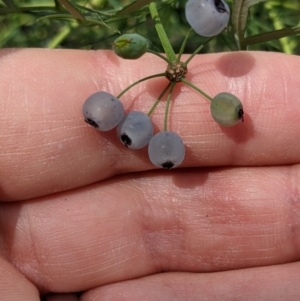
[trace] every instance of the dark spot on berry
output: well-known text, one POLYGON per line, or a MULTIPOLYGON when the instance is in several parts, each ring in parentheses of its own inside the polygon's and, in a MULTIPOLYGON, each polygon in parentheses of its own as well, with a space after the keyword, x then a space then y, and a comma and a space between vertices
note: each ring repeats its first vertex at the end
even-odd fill
POLYGON ((166 161, 166 162, 162 164, 162 168, 167 169, 171 169, 174 165, 174 163, 170 161, 166 161))
POLYGON ((85 118, 84 121, 94 127, 97 128, 99 127, 97 123, 91 119, 89 118, 85 118))
POLYGON ((121 140, 127 148, 129 146, 132 144, 132 140, 125 134, 122 134, 121 136, 121 140))
POLYGON ((214 4, 216 8, 216 10, 220 13, 226 13, 224 12, 228 13, 228 12, 225 7, 224 3, 220 0, 214 0, 214 4))
POLYGON ((115 99, 113 98, 111 98, 111 101, 115 101, 115 99))
POLYGON ((241 107, 238 111, 238 115, 239 119, 243 120, 241 121, 244 122, 244 112, 242 108, 241 107))

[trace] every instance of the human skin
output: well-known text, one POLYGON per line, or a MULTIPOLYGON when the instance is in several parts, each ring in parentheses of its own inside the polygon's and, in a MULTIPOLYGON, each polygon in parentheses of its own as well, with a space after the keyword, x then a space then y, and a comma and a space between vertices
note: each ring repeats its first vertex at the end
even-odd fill
MULTIPOLYGON (((245 121, 232 128, 223 128, 214 122, 209 111, 209 102, 191 88, 179 84, 173 95, 168 126, 182 137, 186 148, 186 157, 180 168, 168 171, 156 169, 149 161, 146 149, 134 151, 126 148, 117 140, 115 131, 100 133, 84 122, 81 111, 82 104, 88 96, 97 91, 103 90, 116 95, 133 82, 143 77, 166 70, 165 62, 149 53, 136 61, 128 61, 117 58, 111 51, 95 51, 18 49, 0 51, 0 101, 2 114, 0 121, 0 271, 1 301, 36 301, 48 293, 47 301, 126 301, 244 300, 298 301, 300 294, 300 166, 300 57, 274 53, 250 52, 199 55, 191 61, 187 78, 211 96, 221 92, 231 92, 243 100, 245 121)), ((126 111, 137 110, 148 112, 156 98, 167 83, 166 79, 160 78, 141 83, 121 97, 126 111)), ((165 102, 163 99, 151 117, 157 131, 162 130, 165 102)))

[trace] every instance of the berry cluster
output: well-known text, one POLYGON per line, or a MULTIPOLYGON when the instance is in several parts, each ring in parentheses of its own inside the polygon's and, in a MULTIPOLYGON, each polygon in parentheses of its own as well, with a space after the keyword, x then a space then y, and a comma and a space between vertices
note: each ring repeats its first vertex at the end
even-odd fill
MULTIPOLYGON (((137 34, 123 34, 113 42, 113 49, 116 55, 125 59, 137 59, 148 51, 165 60, 168 64, 165 72, 146 77, 130 85, 116 97, 104 91, 97 92, 89 97, 83 105, 82 111, 85 121, 100 131, 109 131, 115 128, 119 139, 125 146, 131 149, 140 149, 148 146, 148 152, 149 158, 153 165, 167 169, 179 166, 183 162, 185 155, 185 149, 183 141, 177 133, 167 130, 167 119, 169 106, 173 90, 176 84, 181 82, 191 87, 211 101, 210 109, 213 119, 222 126, 233 126, 243 119, 244 110, 241 101, 235 96, 229 93, 220 93, 212 98, 185 78, 188 72, 187 65, 191 60, 205 45, 201 45, 184 63, 180 61, 188 36, 183 43, 180 53, 176 57, 163 29, 156 12, 155 2, 149 5, 152 18, 156 21, 159 37, 166 52, 167 58, 148 49, 148 41, 143 37, 137 34), (164 76, 170 81, 147 114, 135 110, 124 115, 124 109, 120 97, 131 88, 141 82, 158 76, 164 76), (150 116, 163 96, 168 90, 163 131, 155 134, 150 116)), ((188 0, 186 7, 186 18, 192 29, 201 36, 213 37, 221 32, 228 24, 230 13, 228 5, 222 0, 188 0)))
POLYGON ((116 127, 118 139, 127 147, 131 149, 140 149, 148 145, 148 152, 150 160, 155 166, 167 169, 178 166, 183 161, 185 153, 184 145, 181 139, 176 133, 169 131, 164 131, 154 135, 153 125, 148 115, 142 112, 136 111, 132 111, 125 115, 122 103, 118 98, 104 91, 100 91, 90 96, 85 102, 83 106, 82 111, 85 121, 100 131, 109 131, 116 127))

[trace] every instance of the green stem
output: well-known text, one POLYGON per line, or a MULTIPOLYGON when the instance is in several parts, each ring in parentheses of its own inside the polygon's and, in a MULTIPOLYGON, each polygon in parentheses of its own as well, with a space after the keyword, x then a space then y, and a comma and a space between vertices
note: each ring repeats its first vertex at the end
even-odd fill
POLYGON ((47 48, 49 48, 53 49, 59 46, 64 39, 70 34, 71 30, 71 26, 67 27, 66 26, 62 28, 62 30, 48 43, 47 48))
POLYGON ((212 40, 215 36, 214 36, 212 37, 211 37, 208 39, 194 51, 191 55, 184 63, 184 64, 186 67, 189 63, 194 57, 196 55, 202 50, 204 46, 212 40))
POLYGON ((150 53, 151 53, 159 57, 164 60, 168 63, 169 63, 168 59, 164 56, 159 53, 156 52, 150 49, 147 49, 147 52, 150 53))
POLYGON ((36 11, 50 10, 50 11, 54 9, 54 7, 52 6, 30 6, 28 7, 24 7, 6 8, 1 8, 1 15, 4 14, 8 14, 23 13, 21 12, 28 13, 33 13, 36 11))
POLYGON ((111 27, 105 23, 105 22, 101 20, 99 21, 100 20, 96 20, 93 18, 86 18, 86 21, 91 22, 89 23, 94 24, 106 27, 107 29, 111 30, 116 33, 120 34, 122 33, 118 30, 112 27, 111 27))
POLYGON ((193 29, 191 28, 190 28, 182 44, 178 55, 177 56, 177 62, 180 62, 180 60, 186 46, 188 39, 189 36, 193 29))
POLYGON ((153 78, 165 76, 165 73, 158 73, 160 74, 155 74, 141 79, 135 82, 130 85, 120 93, 117 97, 118 98, 119 98, 123 95, 129 90, 136 85, 140 83, 149 79, 152 79, 153 78))
POLYGON ((168 131, 167 130, 168 114, 170 102, 173 90, 176 84, 176 82, 172 82, 171 85, 170 91, 167 98, 165 113, 164 120, 164 131, 168 131))
POLYGON ((199 88, 186 79, 184 78, 182 78, 181 81, 182 82, 189 86, 198 92, 206 98, 211 101, 214 99, 211 97, 199 88))
POLYGON ((176 56, 174 51, 166 34, 163 26, 159 17, 155 2, 151 2, 149 5, 149 10, 152 18, 155 24, 155 27, 161 43, 164 50, 168 59, 169 63, 175 62, 176 60, 176 56))
POLYGON ((147 115, 150 116, 153 112, 164 95, 169 88, 170 88, 171 82, 168 83, 168 84, 159 96, 149 111, 147 115))

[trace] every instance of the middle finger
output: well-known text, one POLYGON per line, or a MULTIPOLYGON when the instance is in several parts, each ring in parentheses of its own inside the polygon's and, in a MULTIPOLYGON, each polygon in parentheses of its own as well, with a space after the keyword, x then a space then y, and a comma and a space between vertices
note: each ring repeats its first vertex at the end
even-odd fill
POLYGON ((72 192, 59 194, 18 204, 2 204, 0 217, 4 235, 3 239, 2 252, 11 261, 32 281, 39 287, 53 291, 73 291, 77 289, 83 290, 104 284, 165 271, 187 271, 194 272, 217 271, 266 265, 295 261, 300 258, 299 222, 300 214, 298 185, 299 181, 299 166, 286 167, 237 168, 231 169, 196 169, 165 172, 152 171, 128 176, 121 176, 72 192))

